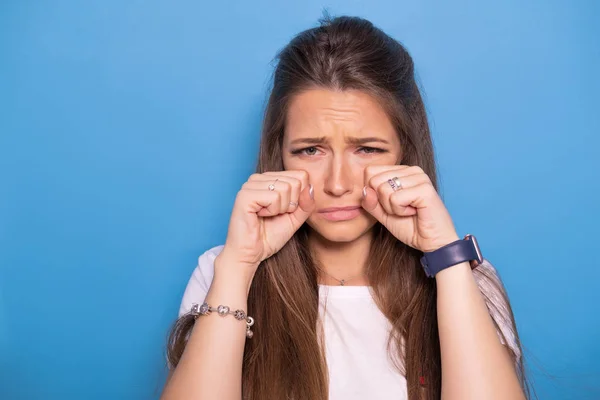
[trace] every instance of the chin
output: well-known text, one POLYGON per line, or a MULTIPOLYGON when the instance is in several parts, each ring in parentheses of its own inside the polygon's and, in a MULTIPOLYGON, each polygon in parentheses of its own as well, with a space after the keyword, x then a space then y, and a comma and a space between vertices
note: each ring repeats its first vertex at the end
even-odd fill
POLYGON ((347 221, 338 221, 334 222, 325 220, 317 215, 313 219, 312 215, 307 222, 313 232, 317 234, 327 241, 338 243, 348 243, 356 240, 372 229, 376 221, 374 218, 368 218, 363 216, 347 221))

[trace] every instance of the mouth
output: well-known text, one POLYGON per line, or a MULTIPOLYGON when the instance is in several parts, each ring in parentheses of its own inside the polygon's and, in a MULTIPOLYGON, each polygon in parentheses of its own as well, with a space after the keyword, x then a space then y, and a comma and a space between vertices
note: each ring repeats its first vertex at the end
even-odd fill
POLYGON ((325 219, 331 221, 345 221, 353 219, 360 215, 362 207, 360 206, 348 206, 346 207, 334 207, 321 209, 317 212, 325 219))

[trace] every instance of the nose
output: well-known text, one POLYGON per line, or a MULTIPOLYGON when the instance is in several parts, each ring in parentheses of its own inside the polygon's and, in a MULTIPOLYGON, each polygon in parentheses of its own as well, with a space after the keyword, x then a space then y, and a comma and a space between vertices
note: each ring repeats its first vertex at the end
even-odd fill
POLYGON ((350 167, 343 158, 343 155, 340 154, 332 158, 327 171, 325 171, 326 176, 324 182, 324 191, 329 195, 338 197, 352 192, 353 186, 352 172, 350 167))

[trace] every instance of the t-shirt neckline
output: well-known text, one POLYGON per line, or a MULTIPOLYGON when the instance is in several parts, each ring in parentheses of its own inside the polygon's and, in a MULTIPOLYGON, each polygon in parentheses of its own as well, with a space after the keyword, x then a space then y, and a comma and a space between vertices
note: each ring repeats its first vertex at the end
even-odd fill
POLYGON ((370 289, 371 289, 371 286, 350 286, 332 285, 328 285, 318 284, 319 288, 319 294, 324 295, 328 297, 341 298, 353 298, 372 297, 370 289))

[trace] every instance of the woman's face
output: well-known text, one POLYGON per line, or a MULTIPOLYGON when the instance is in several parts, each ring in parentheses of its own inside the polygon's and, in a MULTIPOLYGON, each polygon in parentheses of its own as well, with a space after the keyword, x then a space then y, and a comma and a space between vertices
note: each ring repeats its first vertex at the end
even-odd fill
POLYGON ((311 228, 326 239, 335 242, 348 242, 356 240, 372 228, 376 220, 361 207, 362 190, 366 183, 364 179, 364 170, 367 165, 395 165, 400 158, 401 148, 398 136, 383 108, 371 96, 359 91, 335 91, 324 89, 311 89, 295 96, 291 101, 288 112, 283 143, 283 164, 285 170, 305 170, 309 175, 310 182, 314 187, 316 209, 306 222, 311 228), (324 208, 357 206, 358 210, 334 214, 323 212, 324 208))

